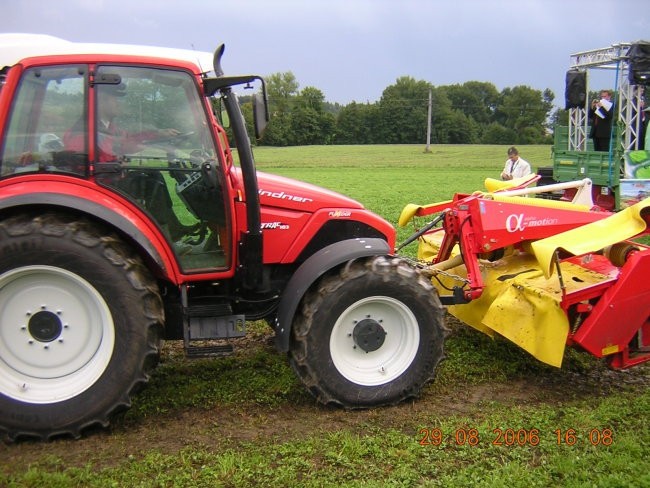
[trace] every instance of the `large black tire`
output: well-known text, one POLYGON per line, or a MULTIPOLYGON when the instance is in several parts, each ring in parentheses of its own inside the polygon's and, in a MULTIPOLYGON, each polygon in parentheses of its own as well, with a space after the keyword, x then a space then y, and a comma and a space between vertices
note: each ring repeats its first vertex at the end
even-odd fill
POLYGON ((0 430, 11 440, 24 437, 46 439, 61 435, 79 437, 84 429, 93 426, 108 426, 112 415, 131 406, 130 395, 148 380, 148 373, 157 363, 160 352, 164 312, 157 286, 140 259, 116 236, 85 219, 66 218, 48 213, 40 216, 20 215, 0 222, 0 430))
POLYGON ((443 345, 446 331, 444 310, 433 286, 405 261, 397 258, 376 257, 367 260, 348 263, 336 274, 324 277, 306 296, 294 324, 289 355, 291 365, 311 393, 322 403, 339 405, 345 408, 361 408, 393 404, 418 396, 423 386, 433 379, 436 368, 443 357, 443 345))

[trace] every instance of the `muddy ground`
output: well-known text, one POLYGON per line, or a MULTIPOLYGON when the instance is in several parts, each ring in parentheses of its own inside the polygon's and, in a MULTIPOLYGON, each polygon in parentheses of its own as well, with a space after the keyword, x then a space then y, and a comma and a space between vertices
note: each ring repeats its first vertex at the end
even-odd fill
MULTIPOLYGON (((154 417, 133 419, 127 414, 117 419, 112 428, 92 430, 78 440, 66 438, 46 442, 24 441, 13 443, 0 443, 0 469, 7 474, 25 472, 30 465, 51 456, 58 457, 58 466, 81 467, 91 463, 95 469, 116 466, 128 459, 139 458, 151 450, 170 455, 187 448, 218 450, 235 447, 240 443, 260 441, 279 443, 344 429, 362 434, 369 424, 375 428, 394 428, 413 431, 414 440, 418 434, 418 427, 430 427, 435 420, 453 415, 471 416, 480 414, 481 406, 487 402, 497 402, 505 406, 555 404, 560 408, 568 402, 610 395, 622 389, 644 391, 650 386, 650 367, 645 365, 625 371, 612 371, 600 364, 595 368, 577 371, 555 370, 540 375, 533 373, 515 381, 485 380, 470 386, 461 384, 440 386, 436 381, 425 389, 419 399, 393 407, 356 411, 348 411, 319 405, 306 393, 297 395, 298 402, 286 402, 274 407, 247 404, 243 406, 223 405, 208 410, 198 408, 171 411, 154 417)), ((257 336, 258 346, 271 348, 268 338, 257 336)), ((162 356, 174 357, 179 351, 166 349, 162 356)))

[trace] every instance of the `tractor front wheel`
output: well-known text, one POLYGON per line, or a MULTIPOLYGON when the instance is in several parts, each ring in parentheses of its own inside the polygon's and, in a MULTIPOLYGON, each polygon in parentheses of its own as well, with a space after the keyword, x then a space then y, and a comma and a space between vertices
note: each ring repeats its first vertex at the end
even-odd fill
POLYGON ((443 357, 443 344, 446 331, 443 308, 435 290, 429 282, 403 260, 397 258, 377 257, 369 260, 349 263, 337 274, 324 277, 304 299, 302 310, 294 325, 290 358, 291 365, 312 394, 323 403, 340 405, 346 408, 358 408, 394 404, 418 395, 422 387, 433 378, 437 365, 443 357))

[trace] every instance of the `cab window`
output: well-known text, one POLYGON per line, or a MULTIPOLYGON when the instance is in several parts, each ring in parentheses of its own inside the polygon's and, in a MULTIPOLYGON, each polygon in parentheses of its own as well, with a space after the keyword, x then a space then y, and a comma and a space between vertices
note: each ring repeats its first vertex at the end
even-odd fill
POLYGON ((85 66, 55 66, 31 68, 24 73, 13 104, 0 158, 0 176, 29 172, 59 172, 86 175, 87 167, 87 144, 85 136, 79 141, 78 150, 70 152, 65 150, 64 139, 67 131, 76 124, 80 124, 80 131, 85 134, 85 115, 84 104, 87 73, 85 66))

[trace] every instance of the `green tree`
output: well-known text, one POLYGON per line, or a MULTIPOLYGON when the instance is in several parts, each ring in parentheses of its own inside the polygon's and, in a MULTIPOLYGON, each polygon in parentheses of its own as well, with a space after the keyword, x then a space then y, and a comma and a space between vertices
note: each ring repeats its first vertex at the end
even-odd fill
POLYGON ((475 121, 479 124, 486 125, 492 121, 498 98, 498 92, 493 84, 474 81, 460 85, 459 84, 441 87, 445 92, 451 103, 453 109, 461 112, 475 121))
POLYGON ((323 112, 319 112, 309 107, 298 107, 292 111, 290 119, 290 131, 287 139, 288 145, 307 145, 326 144, 331 142, 334 130, 334 115, 323 112))
POLYGON ((299 85, 294 74, 290 72, 276 73, 266 77, 266 84, 269 103, 269 110, 271 118, 263 136, 260 141, 261 144, 276 146, 285 146, 290 144, 291 129, 292 125, 291 118, 291 111, 297 97, 299 85))
POLYGON ((496 122, 513 131, 516 136, 512 143, 527 144, 545 142, 547 123, 552 107, 552 93, 548 90, 544 93, 526 86, 516 86, 511 88, 506 88, 502 91, 496 112, 496 122))
POLYGON ((569 111, 565 109, 557 109, 552 115, 550 121, 550 126, 554 127, 558 125, 568 126, 569 122, 569 111))
POLYGON ((372 144, 375 140, 374 136, 377 116, 377 104, 359 104, 355 102, 351 102, 339 111, 336 121, 336 129, 335 142, 338 144, 372 144))
POLYGON ((262 137, 259 142, 263 145, 276 146, 285 146, 290 145, 289 138, 291 131, 291 118, 289 113, 274 113, 271 117, 262 137))
POLYGON ((516 142, 517 136, 516 132, 512 129, 507 128, 496 122, 494 122, 485 128, 482 138, 482 143, 487 144, 512 144, 516 142))
POLYGON ((403 76, 397 79, 396 83, 385 89, 379 102, 379 107, 375 140, 382 143, 408 144, 424 142, 426 137, 429 91, 433 88, 430 83, 407 76, 403 76))
POLYGON ((314 87, 305 87, 297 96, 290 114, 290 132, 287 137, 289 145, 310 145, 331 143, 334 134, 335 120, 333 114, 324 111, 325 99, 322 91, 314 87))
POLYGON ((547 130, 566 115, 559 111, 553 112, 553 93, 547 89, 542 92, 526 86, 507 87, 501 92, 490 82, 471 81, 460 84, 435 87, 427 81, 417 80, 409 76, 402 76, 384 90, 379 101, 371 104, 360 104, 353 102, 345 106, 327 102, 322 91, 310 86, 298 92, 299 84, 291 71, 267 76, 267 85, 272 119, 260 143, 271 145, 322 144, 326 143, 349 144, 373 144, 422 143, 426 139, 429 92, 432 94, 431 143, 471 144, 476 143, 507 144, 542 143, 552 142, 547 130))
POLYGON ((318 113, 322 113, 324 110, 325 97, 322 91, 314 87, 309 86, 300 91, 298 97, 298 101, 299 105, 308 108, 312 109, 318 113))
POLYGON ((473 112, 469 113, 479 124, 488 124, 494 121, 494 116, 499 98, 499 93, 496 87, 493 83, 476 81, 470 81, 463 84, 463 86, 473 92, 477 96, 480 101, 480 105, 484 111, 484 115, 482 115, 481 109, 475 108, 473 112))
POLYGON ((455 117, 451 102, 444 87, 440 87, 432 89, 432 134, 431 143, 445 144, 449 142, 450 138, 450 134, 456 132, 456 128, 454 120, 455 117))
POLYGON ((446 143, 451 144, 475 144, 479 142, 480 138, 479 134, 480 130, 480 125, 470 116, 468 116, 460 110, 452 110, 447 121, 448 125, 446 143))
POLYGON ((283 113, 289 111, 293 100, 298 93, 299 85, 294 74, 290 72, 277 73, 270 75, 266 78, 266 82, 267 92, 272 113, 283 113))

